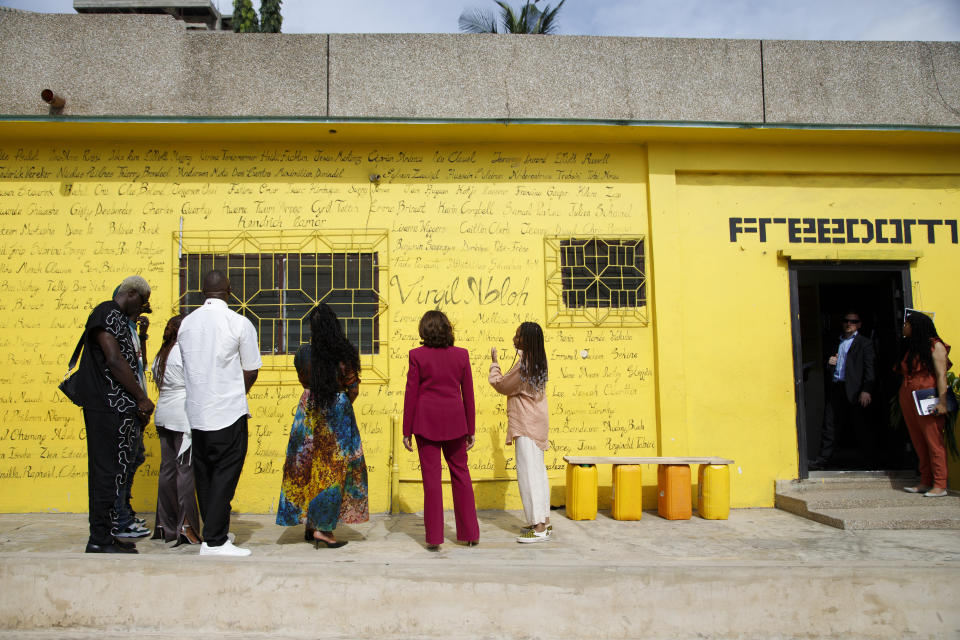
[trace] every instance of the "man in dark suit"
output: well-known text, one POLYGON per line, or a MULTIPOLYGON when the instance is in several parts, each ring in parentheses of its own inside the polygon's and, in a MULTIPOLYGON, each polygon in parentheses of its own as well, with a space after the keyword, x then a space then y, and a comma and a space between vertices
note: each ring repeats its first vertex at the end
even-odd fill
POLYGON ((836 351, 828 360, 828 373, 829 377, 819 457, 809 462, 810 469, 822 468, 828 465, 835 449, 837 429, 846 426, 852 427, 866 455, 872 461, 875 448, 875 435, 869 431, 866 418, 867 409, 871 403, 875 380, 875 351, 871 340, 859 334, 861 319, 857 312, 852 311, 845 314, 843 320, 843 332, 836 351))

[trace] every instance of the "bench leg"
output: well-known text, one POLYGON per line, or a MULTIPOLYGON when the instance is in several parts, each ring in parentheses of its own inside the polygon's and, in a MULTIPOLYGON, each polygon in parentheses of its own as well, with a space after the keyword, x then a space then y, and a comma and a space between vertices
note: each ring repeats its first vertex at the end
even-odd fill
POLYGON ((690 519, 692 514, 691 487, 691 474, 689 465, 683 464, 661 464, 658 468, 658 514, 665 519, 671 520, 690 519))
POLYGON ((566 516, 572 520, 594 520, 597 514, 598 488, 598 472, 595 465, 588 465, 568 464, 566 475, 566 516))
POLYGON ((697 507, 698 515, 705 519, 728 519, 730 508, 730 478, 728 465, 700 465, 698 476, 698 496, 697 507))
POLYGON ((614 520, 640 520, 642 516, 642 469, 641 465, 614 464, 612 472, 613 496, 611 512, 614 520))

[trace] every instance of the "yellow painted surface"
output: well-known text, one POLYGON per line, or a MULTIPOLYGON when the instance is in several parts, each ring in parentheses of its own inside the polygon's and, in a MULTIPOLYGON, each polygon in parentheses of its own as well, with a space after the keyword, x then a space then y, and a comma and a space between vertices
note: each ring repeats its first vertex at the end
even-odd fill
MULTIPOLYGON (((657 309, 658 377, 663 455, 720 455, 736 459, 731 480, 732 506, 773 505, 774 479, 789 479, 797 476, 797 452, 788 271, 788 262, 778 256, 797 249, 815 259, 863 260, 866 253, 898 261, 922 254, 910 267, 915 307, 937 311, 937 328, 947 340, 960 335, 960 305, 950 273, 956 272, 960 250, 955 234, 960 202, 957 154, 913 154, 871 149, 835 150, 800 148, 685 147, 652 145, 650 152, 655 305, 657 309), (836 221, 947 220, 952 222, 931 227, 935 239, 930 243, 927 225, 913 224, 911 242, 837 244, 836 221), (761 241, 757 221, 731 241, 731 219, 784 218, 766 225, 766 241, 761 241), (874 175, 848 173, 852 167, 870 167, 874 175), (828 221, 821 240, 818 219, 828 221), (797 242, 790 242, 792 224, 797 242), (936 175, 915 175, 922 170, 936 175)), ((858 223, 852 237, 866 239, 868 226, 858 223)), ((888 239, 896 238, 896 228, 887 222, 882 233, 888 239)), ((958 486, 955 472, 950 486, 958 486)))
MULTIPOLYGON (((960 341, 955 273, 959 251, 946 226, 936 227, 934 244, 915 226, 912 244, 829 245, 789 241, 788 223, 769 225, 765 242, 747 231, 730 240, 731 218, 954 219, 960 209, 960 160, 942 138, 928 133, 679 130, 622 128, 449 125, 357 125, 287 124, 6 123, 0 126, 0 338, 6 365, 0 373, 0 511, 86 511, 86 457, 81 413, 55 390, 89 310, 132 272, 145 276, 154 288, 150 356, 156 352, 163 323, 175 309, 178 230, 188 238, 212 231, 281 243, 304 233, 385 235, 386 276, 379 281, 388 309, 381 329, 384 351, 355 404, 369 467, 371 510, 391 508, 391 416, 401 414, 407 350, 417 345, 416 324, 423 311, 441 307, 455 323, 458 343, 470 349, 478 401, 478 443, 470 458, 480 508, 519 508, 512 447, 504 446, 505 402, 485 384, 490 346, 497 346, 509 365, 514 328, 525 319, 547 324, 547 237, 631 235, 646 237, 648 326, 546 327, 553 448, 546 454, 555 505, 564 501, 563 455, 690 455, 731 457, 731 505, 772 506, 774 480, 797 477, 797 447, 787 265, 789 259, 910 260, 915 306, 938 311, 937 326, 948 341, 960 341), (898 141, 913 145, 897 149, 878 146, 898 141)), ((253 391, 250 451, 234 505, 238 511, 274 511, 288 431, 300 391, 289 356, 266 356, 266 368, 253 391)), ((147 428, 147 460, 134 485, 135 508, 153 510, 159 449, 153 428, 147 428)), ((399 507, 406 511, 422 507, 415 455, 400 451, 399 507)), ((600 467, 600 508, 609 507, 610 467, 600 467)), ((655 474, 647 474, 644 508, 656 505, 655 474)))
MULTIPOLYGON (((204 232, 248 238, 254 243, 285 243, 283 234, 366 232, 388 236, 379 256, 388 263, 379 285, 389 308, 381 330, 384 353, 376 375, 368 370, 356 407, 368 465, 371 510, 390 509, 390 417, 402 413, 407 351, 418 345, 417 322, 426 309, 443 308, 455 325, 458 344, 470 349, 478 403, 477 442, 470 461, 481 508, 518 508, 513 448, 505 445, 505 401, 486 384, 490 347, 497 346, 507 366, 513 361, 512 336, 521 320, 545 321, 545 236, 647 234, 645 149, 634 145, 546 144, 330 144, 325 127, 314 129, 320 141, 271 143, 260 140, 241 142, 139 141, 138 126, 128 124, 129 140, 111 143, 65 137, 55 141, 7 140, 0 149, 2 324, 0 338, 9 357, 1 401, 6 420, 0 435, 1 511, 86 510, 85 450, 81 412, 63 399, 55 388, 90 308, 107 297, 126 274, 140 273, 153 285, 151 357, 178 295, 176 270, 181 220, 184 251, 202 251, 204 232)), ((562 455, 574 453, 651 453, 656 450, 651 335, 650 328, 546 328, 553 447, 546 457, 553 478, 563 475, 562 455)), ((301 390, 292 371, 292 356, 267 356, 265 368, 251 394, 250 450, 233 507, 241 511, 275 510, 289 428, 301 390)), ((148 458, 134 485, 135 509, 153 509, 159 450, 153 427, 147 429, 148 458)), ((422 501, 416 455, 401 452, 401 509, 420 509, 422 501)))

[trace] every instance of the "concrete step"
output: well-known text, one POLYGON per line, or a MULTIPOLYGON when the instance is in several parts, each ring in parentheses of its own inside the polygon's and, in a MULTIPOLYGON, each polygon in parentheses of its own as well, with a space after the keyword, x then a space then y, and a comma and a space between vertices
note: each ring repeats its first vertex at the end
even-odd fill
POLYGON ((847 530, 914 529, 960 530, 960 504, 936 510, 924 507, 884 507, 878 508, 818 509, 815 520, 847 530))
POLYGON ((800 482, 778 483, 775 499, 776 507, 815 521, 842 529, 960 529, 960 495, 953 491, 946 497, 930 498, 903 491, 903 486, 916 485, 916 478, 894 478, 878 475, 872 478, 858 477, 822 477, 800 482))
POLYGON ((903 487, 917 485, 919 478, 914 474, 894 472, 874 472, 856 471, 854 472, 817 472, 811 473, 809 478, 803 481, 791 480, 785 480, 777 481, 776 486, 777 493, 795 491, 828 489, 873 489, 888 488, 902 490, 903 487))
POLYGON ((214 640, 289 640, 358 638, 571 640, 575 638, 716 639, 871 638, 883 639, 959 637, 960 611, 956 606, 960 571, 960 536, 948 531, 842 531, 774 509, 735 509, 728 520, 664 520, 647 511, 640 521, 619 522, 602 511, 594 521, 569 521, 560 510, 552 512, 555 540, 527 546, 514 542, 522 521, 519 512, 482 511, 480 546, 455 545, 453 513, 446 513, 446 542, 439 553, 424 549, 421 515, 372 515, 370 523, 341 527, 336 534, 350 543, 340 550, 316 549, 302 541, 302 528, 278 528, 270 515, 236 514, 231 523, 239 544, 254 551, 249 558, 201 558, 193 546, 170 547, 159 541, 138 541, 139 555, 83 555, 87 518, 81 514, 0 515, 0 640, 84 640, 200 638, 214 640), (904 598, 908 593, 923 593, 923 598, 904 598))
POLYGON ((950 495, 938 498, 927 498, 922 495, 908 493, 898 489, 882 489, 870 488, 856 489, 834 487, 815 490, 807 489, 779 494, 779 498, 805 502, 808 509, 835 509, 881 507, 912 507, 919 510, 926 509, 938 511, 946 507, 960 508, 960 495, 950 495))

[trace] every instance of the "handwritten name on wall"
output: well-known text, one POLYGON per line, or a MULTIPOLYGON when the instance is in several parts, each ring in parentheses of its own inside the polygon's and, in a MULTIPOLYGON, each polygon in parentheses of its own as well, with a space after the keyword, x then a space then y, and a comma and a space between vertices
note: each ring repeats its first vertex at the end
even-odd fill
MULTIPOLYGON (((149 356, 157 352, 163 325, 179 299, 177 231, 233 230, 255 240, 287 231, 387 230, 387 277, 379 283, 390 308, 382 332, 390 365, 387 384, 364 384, 355 406, 370 471, 371 504, 375 510, 387 508, 392 416, 401 415, 408 350, 418 345, 417 322, 426 309, 443 308, 456 324, 457 343, 471 351, 478 405, 478 445, 470 457, 477 478, 514 478, 515 455, 503 442, 506 428, 505 401, 486 384, 490 346, 498 346, 505 367, 513 360, 511 341, 516 326, 525 319, 544 323, 544 235, 646 234, 645 168, 642 154, 629 147, 531 144, 413 145, 174 143, 101 145, 79 140, 55 145, 21 142, 0 147, 0 342, 7 365, 1 373, 0 479, 4 484, 2 507, 12 510, 46 508, 85 511, 86 444, 81 413, 55 390, 90 308, 107 298, 123 277, 136 272, 147 278, 154 290, 149 356)), ((563 469, 562 455, 573 453, 649 453, 656 447, 651 330, 599 328, 546 330, 551 372, 549 394, 553 448, 546 456, 550 469, 563 469)), ((290 426, 301 390, 292 373, 292 356, 275 356, 272 362, 286 371, 263 376, 251 393, 250 448, 235 507, 264 512, 274 508, 290 426)), ((147 429, 147 462, 140 473, 135 498, 139 509, 152 509, 160 449, 152 426, 147 429)), ((400 460, 404 476, 418 478, 416 456, 403 451, 400 460)))

